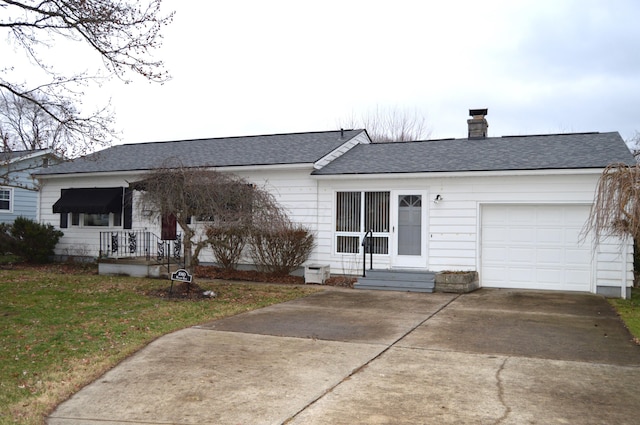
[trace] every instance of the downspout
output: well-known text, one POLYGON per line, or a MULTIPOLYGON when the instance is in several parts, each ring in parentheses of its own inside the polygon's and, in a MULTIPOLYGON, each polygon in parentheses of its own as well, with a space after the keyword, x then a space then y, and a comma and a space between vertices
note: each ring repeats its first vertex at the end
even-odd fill
POLYGON ((621 291, 621 298, 626 299, 627 278, 628 256, 628 248, 629 244, 628 241, 629 237, 625 236, 623 240, 623 249, 622 256, 623 254, 622 268, 621 291))

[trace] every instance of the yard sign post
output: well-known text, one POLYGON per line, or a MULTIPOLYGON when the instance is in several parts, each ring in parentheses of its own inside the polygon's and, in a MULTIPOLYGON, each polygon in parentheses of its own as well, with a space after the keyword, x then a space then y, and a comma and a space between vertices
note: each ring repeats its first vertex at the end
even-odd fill
POLYGON ((171 283, 170 294, 172 294, 173 282, 176 281, 185 282, 189 285, 192 281, 192 275, 188 273, 189 272, 185 269, 178 269, 178 270, 170 275, 171 277, 171 283))

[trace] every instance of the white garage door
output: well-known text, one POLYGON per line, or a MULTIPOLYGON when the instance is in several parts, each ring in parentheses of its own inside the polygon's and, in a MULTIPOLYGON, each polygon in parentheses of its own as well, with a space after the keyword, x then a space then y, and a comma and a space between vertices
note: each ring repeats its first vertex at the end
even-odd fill
POLYGON ((580 243, 580 233, 589 213, 589 207, 580 205, 490 205, 482 207, 481 272, 482 286, 489 287, 535 289, 547 289, 571 291, 590 291, 592 254, 590 242, 580 243))

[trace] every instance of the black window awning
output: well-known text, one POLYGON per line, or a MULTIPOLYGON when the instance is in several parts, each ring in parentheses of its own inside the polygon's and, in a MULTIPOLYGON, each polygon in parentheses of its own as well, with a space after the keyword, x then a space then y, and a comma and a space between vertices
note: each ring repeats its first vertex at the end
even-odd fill
POLYGON ((114 188, 92 188, 62 189, 60 199, 53 204, 53 213, 88 213, 92 214, 113 213, 118 213, 123 211, 123 187, 116 187, 114 188))

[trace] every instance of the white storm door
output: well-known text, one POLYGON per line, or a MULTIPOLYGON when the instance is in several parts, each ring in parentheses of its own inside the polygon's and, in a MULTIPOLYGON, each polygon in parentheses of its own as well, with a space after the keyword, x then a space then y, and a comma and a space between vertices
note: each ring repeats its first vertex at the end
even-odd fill
POLYGON ((426 225, 426 215, 427 195, 426 191, 398 191, 392 193, 392 206, 394 214, 392 229, 393 244, 392 259, 392 266, 399 268, 427 268, 426 225))

